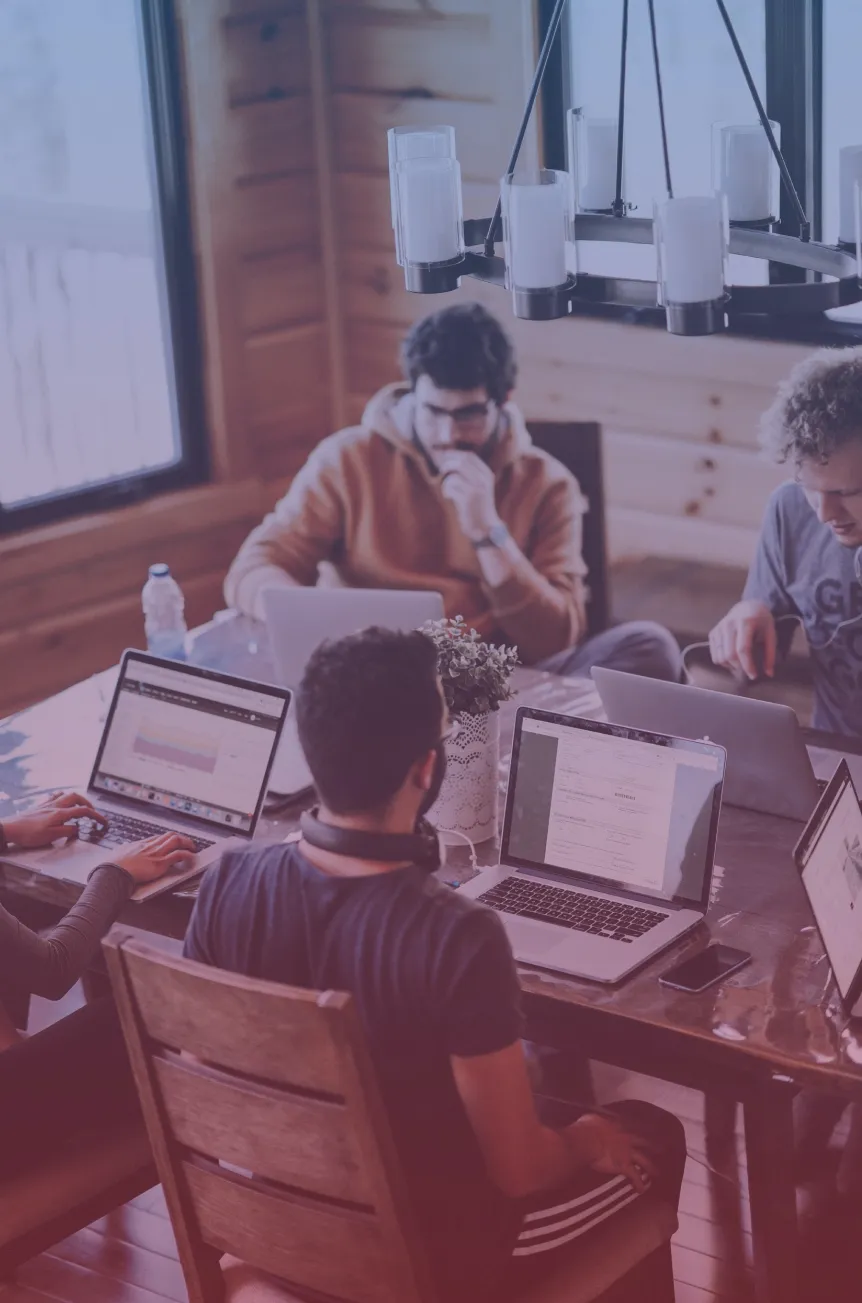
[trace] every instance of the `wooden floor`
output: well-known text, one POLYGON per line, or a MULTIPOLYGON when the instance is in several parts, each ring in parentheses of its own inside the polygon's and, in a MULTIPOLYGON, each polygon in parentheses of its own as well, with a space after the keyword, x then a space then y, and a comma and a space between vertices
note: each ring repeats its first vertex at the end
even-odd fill
MULTIPOLYGON (((744 1153, 740 1142, 733 1162, 721 1163, 722 1175, 709 1170, 705 1150, 702 1096, 690 1090, 596 1065, 594 1075, 599 1098, 636 1097, 648 1099, 674 1112, 685 1123, 689 1151, 673 1253, 677 1303, 712 1303, 718 1299, 746 1303, 751 1299, 749 1271, 751 1242, 747 1197, 738 1182, 737 1172, 744 1177, 744 1153)), ((162 1193, 158 1187, 20 1268, 15 1282, 0 1287, 0 1303, 183 1303, 187 1297, 162 1193)), ((858 1229, 850 1224, 843 1228, 832 1216, 818 1236, 806 1238, 804 1277, 812 1281, 803 1294, 806 1303, 858 1303, 858 1280, 850 1260, 858 1229)))

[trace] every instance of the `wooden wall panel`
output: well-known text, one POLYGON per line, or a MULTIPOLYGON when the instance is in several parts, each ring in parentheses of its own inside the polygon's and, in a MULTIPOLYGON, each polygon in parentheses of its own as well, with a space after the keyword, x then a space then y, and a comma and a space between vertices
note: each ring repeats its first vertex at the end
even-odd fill
POLYGON ((487 100, 493 99, 494 71, 488 56, 490 21, 487 15, 455 17, 445 20, 394 12, 380 14, 359 7, 341 10, 329 28, 330 90, 398 94, 410 93, 411 97, 487 100))
POLYGON ((234 161, 236 181, 240 184, 253 184, 255 180, 299 173, 312 173, 314 169, 312 109, 309 95, 301 94, 282 100, 257 102, 231 113, 228 120, 229 134, 226 144, 229 157, 234 161))
POLYGON ((319 321, 320 302, 321 264, 313 249, 299 248, 273 254, 247 257, 238 268, 238 307, 240 324, 246 339, 262 332, 277 330, 291 325, 319 321))
POLYGON ((224 74, 224 91, 230 109, 261 102, 282 100, 300 91, 309 92, 306 26, 305 11, 292 9, 284 16, 279 16, 277 11, 260 17, 250 16, 247 21, 227 22, 223 30, 225 49, 224 74))

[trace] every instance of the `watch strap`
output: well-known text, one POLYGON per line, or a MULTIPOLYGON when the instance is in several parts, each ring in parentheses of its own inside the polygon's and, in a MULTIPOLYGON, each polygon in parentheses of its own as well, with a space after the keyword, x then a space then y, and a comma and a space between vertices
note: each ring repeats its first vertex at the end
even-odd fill
POLYGON ((505 545, 510 536, 508 528, 501 522, 492 527, 486 535, 478 539, 471 540, 473 546, 476 550, 490 547, 499 548, 505 545))

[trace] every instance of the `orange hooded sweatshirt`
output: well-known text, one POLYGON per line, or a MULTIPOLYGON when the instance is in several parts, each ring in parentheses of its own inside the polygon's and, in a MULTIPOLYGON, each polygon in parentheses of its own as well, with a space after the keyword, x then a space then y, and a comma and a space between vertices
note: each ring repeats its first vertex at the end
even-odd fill
POLYGON ((584 633, 584 564, 581 551, 582 517, 587 505, 573 476, 559 462, 533 445, 518 408, 507 403, 501 433, 488 462, 495 475, 496 508, 523 555, 510 578, 497 588, 487 585, 475 549, 460 529, 454 507, 441 495, 439 478, 413 436, 413 398, 405 385, 390 385, 371 399, 360 425, 335 433, 315 448, 283 498, 243 544, 226 577, 225 594, 228 604, 251 615, 260 615, 259 593, 290 578, 304 587, 317 584, 321 563, 329 563, 337 582, 348 586, 439 591, 448 617, 459 614, 487 640, 517 645, 524 664, 534 663, 576 644, 584 633))

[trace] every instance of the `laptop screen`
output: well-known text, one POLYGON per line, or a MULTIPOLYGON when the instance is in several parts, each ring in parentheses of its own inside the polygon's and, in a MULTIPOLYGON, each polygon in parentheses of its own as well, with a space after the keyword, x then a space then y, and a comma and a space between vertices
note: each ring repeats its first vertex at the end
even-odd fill
POLYGON ((862 813, 847 763, 843 762, 829 784, 796 849, 795 855, 804 887, 840 992, 846 1002, 853 998, 862 976, 862 813))
POLYGON ((504 862, 571 873, 596 885, 611 884, 645 896, 706 907, 724 769, 724 751, 715 745, 665 737, 544 712, 521 711, 516 728, 502 851, 504 862))
POLYGON ((93 790, 145 802, 220 827, 248 834, 253 827, 265 794, 265 785, 291 694, 209 672, 131 654, 125 657, 89 787, 93 790))

